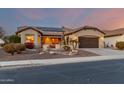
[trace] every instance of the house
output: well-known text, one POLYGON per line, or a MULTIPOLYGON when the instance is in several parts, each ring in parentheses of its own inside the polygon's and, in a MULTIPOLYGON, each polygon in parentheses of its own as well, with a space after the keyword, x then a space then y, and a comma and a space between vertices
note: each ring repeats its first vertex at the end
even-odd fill
POLYGON ((0 39, 0 45, 5 43, 4 40, 0 39))
POLYGON ((83 27, 77 28, 70 31, 65 31, 65 38, 69 38, 69 40, 74 40, 74 39, 78 41, 79 42, 77 46, 79 48, 103 48, 104 46, 104 37, 105 33, 99 29, 95 27, 89 26, 85 26, 83 27))
POLYGON ((22 27, 18 27, 17 30, 16 35, 17 35, 21 37, 21 42, 22 44, 29 43, 34 43, 35 47, 49 47, 56 48, 60 48, 60 44, 63 37, 63 30, 62 28, 46 27, 40 27, 28 26, 24 26, 22 27))
POLYGON ((87 26, 82 27, 74 29, 67 28, 63 27, 61 28, 45 27, 35 27, 29 26, 25 26, 23 27, 19 27, 17 30, 16 34, 21 37, 21 43, 25 44, 26 43, 28 42, 33 43, 36 45, 34 46, 45 47, 60 48, 61 46, 61 42, 64 36, 65 39, 73 40, 77 40, 79 42, 77 46, 77 48, 103 48, 104 46, 104 35, 106 34, 99 29, 95 27, 87 26))
POLYGON ((116 42, 121 41, 123 41, 124 43, 124 28, 119 28, 121 29, 109 30, 104 30, 105 34, 106 32, 105 39, 105 46, 108 47, 116 47, 115 44, 116 46, 116 42))

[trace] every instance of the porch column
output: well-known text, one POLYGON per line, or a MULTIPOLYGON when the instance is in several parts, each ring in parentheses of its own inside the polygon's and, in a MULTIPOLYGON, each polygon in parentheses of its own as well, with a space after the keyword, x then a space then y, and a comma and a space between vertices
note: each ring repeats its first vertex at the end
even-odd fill
POLYGON ((20 38, 21 36, 21 44, 25 44, 26 39, 25 38, 27 37, 23 34, 21 34, 20 38))
POLYGON ((37 47, 38 43, 38 35, 36 33, 34 36, 34 45, 36 45, 37 47))

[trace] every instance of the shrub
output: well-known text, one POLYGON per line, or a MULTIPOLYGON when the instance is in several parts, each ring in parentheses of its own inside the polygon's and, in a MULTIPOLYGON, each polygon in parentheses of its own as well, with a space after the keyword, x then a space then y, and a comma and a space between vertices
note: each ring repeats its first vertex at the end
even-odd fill
POLYGON ((6 44, 3 48, 5 52, 10 53, 12 54, 10 55, 14 55, 15 52, 20 53, 22 52, 20 51, 24 51, 26 49, 24 44, 14 43, 16 44, 13 43, 9 43, 11 44, 6 44))
POLYGON ((3 48, 5 52, 10 53, 12 54, 10 55, 14 55, 15 51, 16 53, 14 46, 14 44, 12 43, 10 44, 3 45, 5 46, 3 48))
POLYGON ((18 44, 14 44, 15 51, 19 54, 22 52, 20 51, 25 51, 26 49, 25 45, 24 44, 16 43, 18 44))
POLYGON ((34 48, 34 44, 32 43, 25 43, 26 48, 33 49, 34 48))
POLYGON ((8 39, 9 43, 21 43, 21 38, 19 36, 15 35, 12 35, 8 37, 9 41, 8 39))
POLYGON ((65 51, 71 51, 71 47, 66 45, 63 47, 65 51))
POLYGON ((117 42, 116 45, 117 48, 121 50, 123 50, 124 48, 124 42, 117 42))

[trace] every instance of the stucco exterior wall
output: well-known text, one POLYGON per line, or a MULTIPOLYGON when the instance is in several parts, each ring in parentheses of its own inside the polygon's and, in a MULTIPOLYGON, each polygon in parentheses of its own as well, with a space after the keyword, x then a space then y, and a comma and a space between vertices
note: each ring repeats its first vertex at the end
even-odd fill
POLYGON ((26 34, 33 34, 34 36, 34 42, 35 46, 36 46, 40 45, 38 43, 38 37, 39 33, 38 32, 33 30, 34 29, 30 29, 23 31, 17 34, 21 37, 21 43, 24 44, 26 40, 26 34))
MULTIPOLYGON (((99 48, 104 48, 104 34, 98 31, 92 30, 82 30, 80 31, 70 35, 68 35, 70 39, 71 38, 76 38, 78 41, 78 37, 84 36, 91 37, 99 37, 99 48)), ((79 46, 78 44, 77 48, 79 46)), ((67 36, 66 35, 66 37, 67 37, 67 36)))
POLYGON ((111 46, 115 47, 116 43, 116 42, 120 41, 124 41, 124 35, 119 35, 121 36, 115 36, 109 37, 105 37, 105 46, 107 46, 111 47, 111 46))

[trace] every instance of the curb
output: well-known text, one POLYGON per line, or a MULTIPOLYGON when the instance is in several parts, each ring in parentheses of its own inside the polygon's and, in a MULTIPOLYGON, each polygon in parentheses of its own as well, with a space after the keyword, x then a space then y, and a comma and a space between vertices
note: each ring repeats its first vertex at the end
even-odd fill
POLYGON ((52 65, 63 64, 72 63, 87 62, 94 62, 98 61, 113 60, 120 59, 124 59, 124 55, 114 55, 110 56, 97 56, 87 57, 83 57, 69 58, 65 58, 53 59, 49 59, 35 60, 28 60, 14 61, 10 61, 0 62, 0 67, 7 67, 18 66, 22 66, 29 65, 27 66, 32 65, 41 65, 39 66, 52 65))
POLYGON ((72 63, 87 62, 93 62, 100 61, 111 60, 120 59, 124 59, 124 55, 113 55, 111 56, 97 56, 87 57, 83 57, 69 58, 65 58, 53 59, 49 59, 35 60, 28 60, 14 61, 6 61, 0 62, 0 67, 7 67, 18 66, 33 65, 38 65, 42 66, 51 65, 63 64, 72 63))

